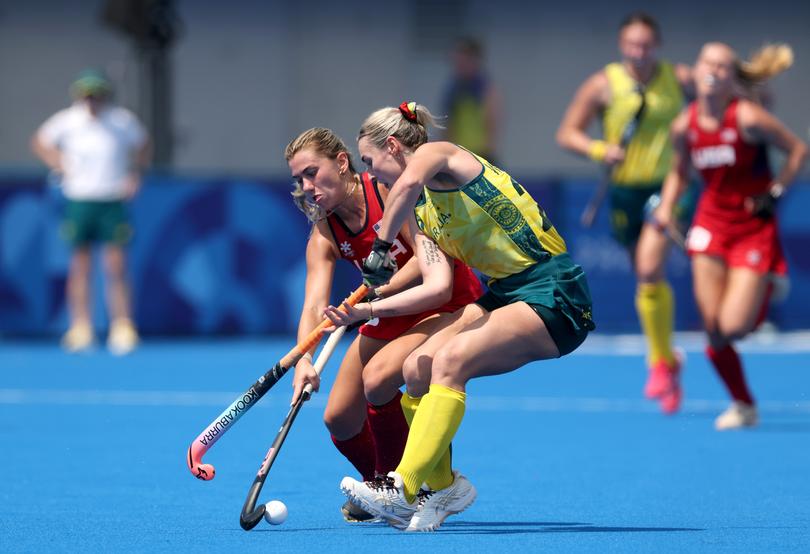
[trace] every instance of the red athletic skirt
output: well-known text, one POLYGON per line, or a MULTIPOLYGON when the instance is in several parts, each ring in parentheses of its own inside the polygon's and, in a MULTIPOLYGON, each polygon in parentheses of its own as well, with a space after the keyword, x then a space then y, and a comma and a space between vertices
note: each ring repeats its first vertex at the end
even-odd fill
POLYGON ((780 242, 776 218, 765 220, 751 218, 738 224, 733 224, 697 214, 687 236, 686 243, 688 255, 705 254, 722 259, 728 267, 745 267, 762 274, 773 273, 781 276, 787 274, 787 264, 780 242))

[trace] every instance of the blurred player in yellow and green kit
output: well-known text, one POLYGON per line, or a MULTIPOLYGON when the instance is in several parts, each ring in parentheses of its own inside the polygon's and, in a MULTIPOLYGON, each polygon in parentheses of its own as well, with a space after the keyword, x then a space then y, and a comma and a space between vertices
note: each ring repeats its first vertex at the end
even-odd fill
POLYGON ((445 135, 445 139, 477 153, 494 165, 498 165, 497 140, 502 117, 502 96, 486 71, 484 65, 484 47, 480 41, 471 37, 462 37, 457 40, 452 53, 453 75, 444 92, 443 109, 447 117, 445 135))
MULTIPOLYGON (((685 103, 685 97, 692 95, 693 86, 691 68, 657 59, 661 39, 659 26, 650 15, 634 12, 620 24, 619 43, 622 60, 609 64, 592 75, 581 85, 566 112, 557 133, 559 145, 605 166, 610 178, 610 215, 613 236, 629 253, 637 280, 636 307, 642 329, 647 339, 649 376, 645 389, 645 396, 659 399, 665 414, 678 411, 682 396, 679 376, 683 357, 674 351, 671 342, 674 323, 674 302, 672 290, 665 277, 665 262, 670 246, 667 231, 644 217, 658 200, 660 190, 671 163, 672 148, 669 136, 670 125, 685 103), (601 139, 588 136, 587 129, 600 115, 604 135, 601 139), (635 132, 626 144, 622 144, 622 136, 629 125, 634 125, 635 132)), ((681 216, 688 217, 689 210, 683 207, 681 216)), ((688 206, 689 198, 685 197, 682 206, 688 206)))

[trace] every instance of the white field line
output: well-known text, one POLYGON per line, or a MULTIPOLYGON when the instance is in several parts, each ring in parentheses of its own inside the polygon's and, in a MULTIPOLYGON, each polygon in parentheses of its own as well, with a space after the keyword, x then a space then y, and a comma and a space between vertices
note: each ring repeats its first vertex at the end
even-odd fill
MULTIPOLYGON (((810 331, 799 331, 782 333, 766 330, 757 332, 737 343, 737 348, 744 353, 788 354, 797 353, 810 353, 810 331)), ((644 336, 639 334, 615 335, 600 334, 596 332, 589 336, 583 344, 572 355, 624 356, 637 355, 644 355, 646 351, 646 344, 644 336)), ((706 346, 706 339, 704 334, 700 332, 677 332, 674 338, 674 344, 689 352, 703 352, 706 346)))
MULTIPOLYGON (((238 393, 179 391, 64 390, 0 389, 0 405, 49 405, 72 406, 147 407, 226 407, 237 397, 238 393)), ((639 399, 631 399, 572 397, 504 396, 469 396, 467 409, 473 411, 511 412, 622 413, 646 413, 659 411, 657 404, 639 399)), ((761 413, 810 414, 810 401, 764 401, 759 404, 761 413)), ((716 413, 727 407, 728 402, 723 400, 689 399, 684 402, 683 411, 689 413, 716 413)), ((266 396, 257 406, 265 408, 287 403, 290 396, 266 396)), ((325 407, 325 397, 317 395, 310 401, 314 405, 325 407)))

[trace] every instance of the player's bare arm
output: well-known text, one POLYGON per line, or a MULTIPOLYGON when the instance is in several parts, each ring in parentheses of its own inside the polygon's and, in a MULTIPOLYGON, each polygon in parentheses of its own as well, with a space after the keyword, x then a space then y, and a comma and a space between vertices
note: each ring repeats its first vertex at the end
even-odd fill
MULTIPOLYGON (((591 76, 580 86, 565 113, 556 134, 556 140, 561 147, 583 156, 592 156, 591 151, 594 141, 587 131, 598 115, 610 103, 610 89, 607 77, 603 71, 599 71, 591 76)), ((617 152, 610 151, 610 161, 617 156, 617 152)), ((606 163, 609 157, 605 157, 606 163)))
MULTIPOLYGON (((451 300, 453 292, 453 260, 442 251, 435 242, 417 229, 414 234, 415 244, 415 257, 422 277, 421 284, 375 302, 359 304, 353 307, 344 305, 345 313, 338 311, 336 307, 330 306, 325 313, 335 325, 347 325, 373 317, 392 317, 419 313, 438 307, 451 300)), ((416 229, 416 223, 412 215, 411 226, 416 229)))
MULTIPOLYGON (((411 159, 403 172, 390 189, 383 221, 378 234, 379 238, 385 241, 392 242, 395 235, 395 231, 401 228, 407 221, 409 215, 419 196, 424 185, 431 181, 438 173, 445 172, 447 168, 448 154, 450 148, 459 149, 450 143, 442 142, 424 144, 411 155, 411 159)), ((401 149, 401 145, 393 138, 388 139, 393 142, 390 146, 396 149, 401 149)))
MULTIPOLYGON (((774 180, 776 186, 787 187, 792 183, 808 158, 808 146, 792 132, 781 122, 769 112, 757 104, 750 101, 741 100, 738 106, 738 120, 743 137, 750 142, 763 142, 772 145, 786 153, 787 156, 781 170, 774 180)), ((777 191, 780 196, 782 191, 777 191)))

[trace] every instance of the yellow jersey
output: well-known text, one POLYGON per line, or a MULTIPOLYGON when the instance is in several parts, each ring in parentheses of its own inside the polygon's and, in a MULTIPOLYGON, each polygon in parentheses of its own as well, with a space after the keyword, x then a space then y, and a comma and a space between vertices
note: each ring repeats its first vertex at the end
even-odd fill
MULTIPOLYGON (((613 183, 620 186, 646 186, 663 181, 670 168, 673 149, 669 137, 671 123, 683 107, 684 96, 672 64, 660 61, 656 73, 646 88, 644 94, 645 108, 637 129, 626 150, 625 161, 614 168, 611 177, 613 183)), ((623 131, 636 114, 641 102, 641 97, 635 90, 636 83, 621 63, 616 62, 605 66, 605 72, 610 85, 611 101, 603 113, 604 140, 612 144, 619 144, 623 131)))
POLYGON ((542 209, 520 184, 503 171, 473 153, 482 165, 482 171, 475 179, 457 189, 437 190, 424 187, 414 209, 417 222, 421 230, 435 241, 444 252, 489 276, 498 279, 516 274, 534 265, 566 252, 566 245, 542 209))
POLYGON ((482 152, 488 148, 487 133, 484 105, 472 97, 464 97, 457 100, 448 118, 450 139, 474 151, 482 152))
POLYGON ((481 72, 469 78, 455 78, 450 84, 445 94, 444 109, 447 116, 447 139, 472 151, 486 155, 491 154, 486 150, 490 147, 489 132, 486 119, 486 96, 491 86, 489 78, 481 72))

